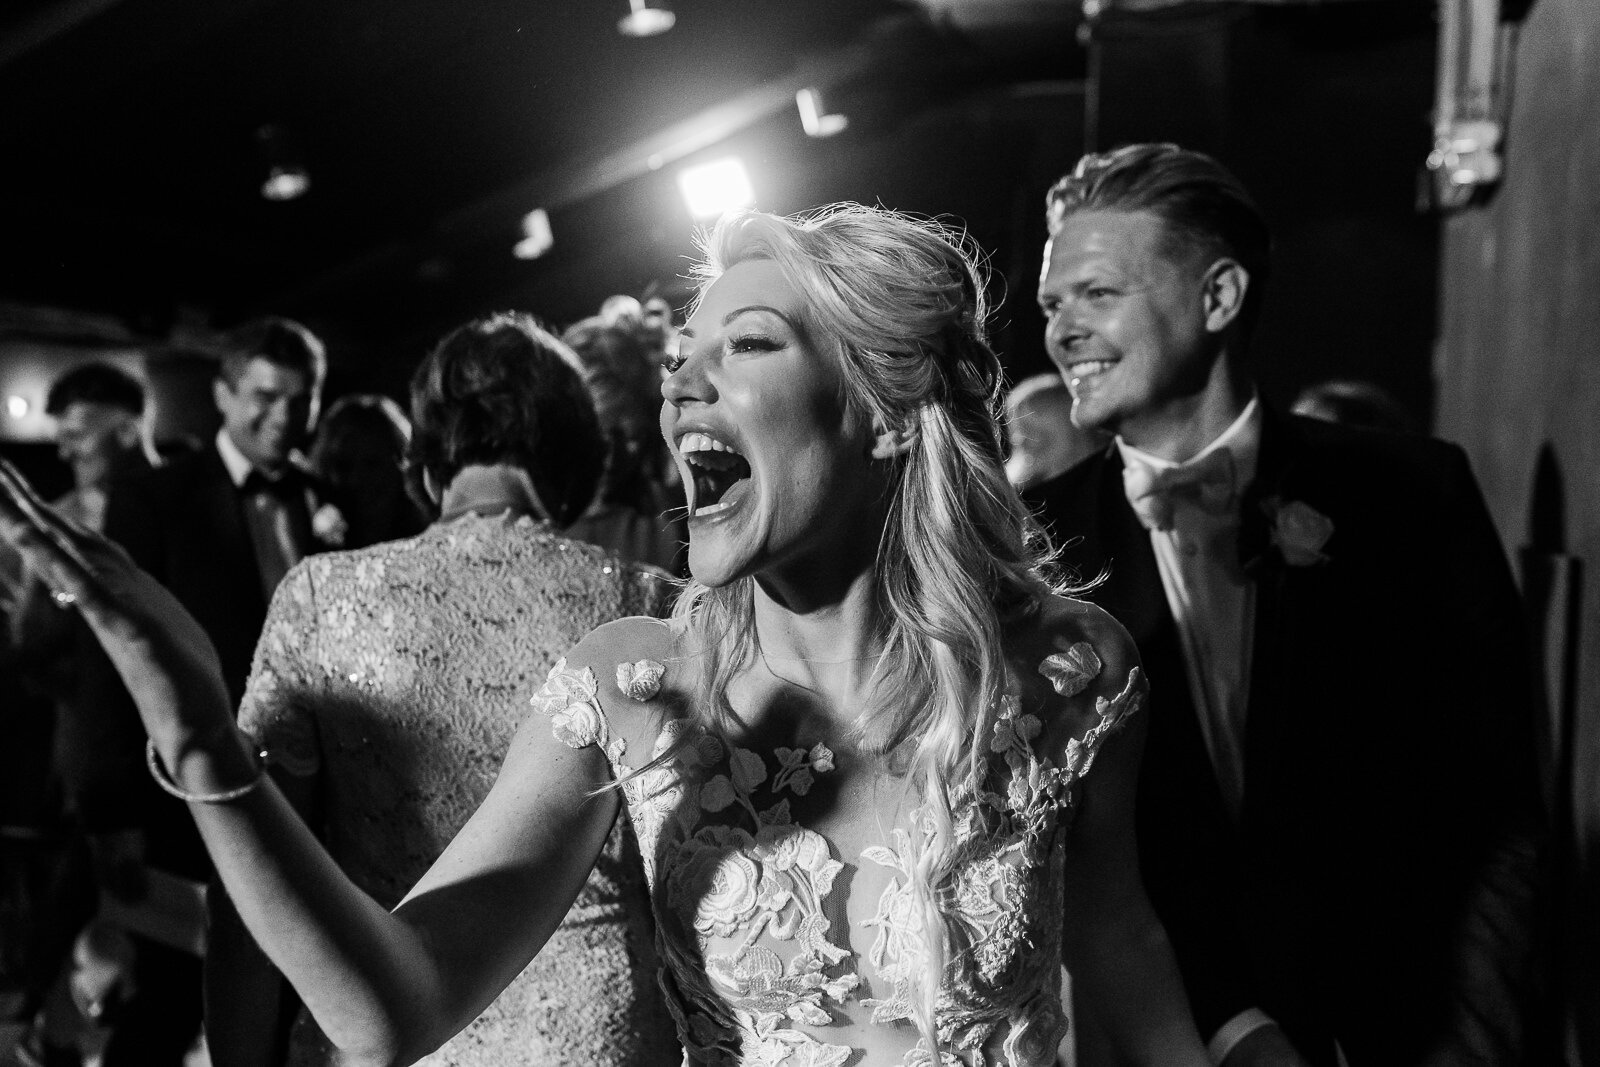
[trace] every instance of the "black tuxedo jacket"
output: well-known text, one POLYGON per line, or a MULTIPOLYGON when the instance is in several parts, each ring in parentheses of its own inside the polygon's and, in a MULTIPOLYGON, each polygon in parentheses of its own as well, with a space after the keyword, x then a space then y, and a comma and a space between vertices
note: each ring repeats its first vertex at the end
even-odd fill
POLYGON ((1257 587, 1242 811, 1236 823, 1225 810, 1188 690, 1178 631, 1167 604, 1150 540, 1124 498, 1120 458, 1114 446, 1028 494, 1069 564, 1084 579, 1106 572, 1106 582, 1088 595, 1126 625, 1139 647, 1153 689, 1137 819, 1142 870, 1154 905, 1166 926, 1203 1036, 1246 1007, 1259 1006, 1278 1021, 1308 1056, 1330 1063, 1335 1039, 1355 1065, 1414 1062, 1424 1049, 1452 1039, 1488 1050, 1491 1062, 1515 1062, 1517 991, 1490 994, 1488 1006, 1464 1007, 1461 990, 1483 984, 1483 956, 1519 976, 1526 964, 1530 849, 1539 834, 1528 681, 1517 593, 1479 492, 1460 449, 1431 439, 1364 431, 1267 412, 1256 478, 1242 496, 1241 563, 1257 587), (1272 543, 1272 509, 1295 500, 1333 521, 1324 563, 1290 566, 1272 543), (1511 945, 1479 946, 1474 976, 1463 978, 1463 927, 1481 926, 1485 911, 1516 934, 1511 945), (1518 868, 1509 899, 1494 899, 1507 867, 1518 868))
MULTIPOLYGON (((235 709, 242 697, 252 658, 266 615, 267 601, 244 509, 243 494, 234 485, 214 445, 209 444, 196 453, 177 458, 166 465, 113 487, 105 521, 105 535, 122 545, 139 565, 160 580, 198 621, 216 647, 235 709)), ((306 555, 317 547, 310 533, 308 504, 305 515, 297 515, 297 535, 306 555)), ((306 473, 292 467, 285 477, 315 496, 316 485, 306 473)))

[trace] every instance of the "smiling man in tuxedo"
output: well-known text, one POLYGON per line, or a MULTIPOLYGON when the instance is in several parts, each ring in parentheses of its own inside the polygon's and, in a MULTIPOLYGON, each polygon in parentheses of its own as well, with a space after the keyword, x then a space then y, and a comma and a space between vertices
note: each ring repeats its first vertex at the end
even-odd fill
POLYGON ((104 529, 143 567, 163 582, 198 620, 216 645, 235 705, 239 702, 272 591, 290 567, 320 546, 313 536, 311 520, 320 503, 317 485, 303 467, 296 451, 315 424, 326 361, 321 342, 304 326, 284 318, 264 318, 246 323, 226 335, 212 393, 223 423, 214 440, 193 455, 178 458, 141 479, 120 483, 112 494, 104 529))
POLYGON ((1049 243, 1039 294, 1049 352, 1072 392, 1075 424, 1114 435, 1111 446, 1029 494, 1080 576, 1108 575, 1091 596, 1126 625, 1139 645, 1152 686, 1151 725, 1140 782, 1138 834, 1145 880, 1179 958, 1199 1026, 1219 1064, 1523 1063, 1541 840, 1519 597, 1462 450, 1438 441, 1320 423, 1278 413, 1261 399, 1243 356, 1268 278, 1269 231, 1247 192, 1214 159, 1170 145, 1138 145, 1086 158, 1048 194, 1049 243))

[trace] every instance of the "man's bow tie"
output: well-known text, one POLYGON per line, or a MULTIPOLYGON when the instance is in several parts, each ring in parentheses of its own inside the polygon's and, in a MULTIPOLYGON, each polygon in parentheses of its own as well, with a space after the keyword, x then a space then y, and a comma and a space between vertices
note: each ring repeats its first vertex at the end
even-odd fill
POLYGON ((1126 458, 1123 471, 1125 493, 1139 520, 1146 529, 1166 531, 1173 529, 1175 508, 1178 502, 1185 501, 1211 514, 1224 514, 1233 507, 1236 495, 1236 471, 1231 453, 1225 448, 1220 448, 1199 459, 1174 467, 1158 470, 1131 456, 1126 458))
POLYGON ((259 470, 253 468, 247 475, 240 489, 245 496, 261 494, 271 495, 280 499, 285 499, 292 495, 298 487, 292 476, 286 473, 276 478, 269 477, 259 470))

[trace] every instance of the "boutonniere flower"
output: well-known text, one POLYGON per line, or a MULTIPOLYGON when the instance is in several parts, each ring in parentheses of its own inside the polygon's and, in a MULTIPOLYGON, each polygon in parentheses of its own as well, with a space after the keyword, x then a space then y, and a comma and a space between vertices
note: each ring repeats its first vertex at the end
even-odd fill
POLYGON ((1303 502, 1283 500, 1279 497, 1272 497, 1262 503, 1270 522, 1270 540, 1289 566, 1307 566, 1328 561, 1329 557, 1321 551, 1334 534, 1334 524, 1329 518, 1303 502))
POLYGON ((313 535, 319 543, 332 548, 339 548, 345 544, 349 530, 348 523, 340 510, 333 503, 325 503, 312 515, 311 526, 313 535))

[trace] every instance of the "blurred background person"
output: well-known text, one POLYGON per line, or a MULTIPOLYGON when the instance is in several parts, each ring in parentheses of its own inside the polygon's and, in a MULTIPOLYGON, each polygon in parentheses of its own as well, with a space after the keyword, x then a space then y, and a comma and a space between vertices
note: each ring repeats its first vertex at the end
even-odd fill
POLYGON ((104 533, 127 550, 136 562, 170 589, 200 623, 218 651, 231 696, 240 698, 270 596, 285 572, 307 554, 330 546, 312 532, 311 517, 321 508, 321 491, 299 451, 316 424, 327 361, 322 342, 301 323, 278 317, 265 317, 242 324, 224 336, 211 395, 222 422, 211 447, 174 459, 145 477, 124 479, 109 500, 104 533))
MULTIPOLYGON (((8 1012, 32 1031, 23 1039, 30 1054, 47 1062, 74 1063, 92 1030, 101 1046, 132 985, 95 999, 92 1015, 67 994, 73 941, 100 906, 137 908, 146 902, 148 885, 142 866, 152 828, 152 803, 159 801, 146 780, 137 717, 114 715, 88 696, 78 681, 104 657, 74 612, 59 610, 46 587, 11 558, 0 561, 0 616, 7 630, 0 644, 5 789, 0 808, 0 871, 5 876, 0 915, 0 983, 16 996, 8 1012)), ((52 505, 85 527, 102 530, 113 482, 149 472, 155 462, 145 420, 146 390, 138 379, 111 364, 93 362, 73 367, 51 383, 46 400, 59 457, 71 470, 73 487, 52 505)), ((105 936, 129 944, 127 937, 108 925, 105 936)))
POLYGON ((314 528, 321 516, 326 534, 338 534, 340 548, 356 549, 380 542, 416 535, 427 523, 405 488, 404 461, 411 434, 410 423, 396 402, 378 394, 352 394, 335 401, 321 419, 309 453, 310 466, 325 486, 329 499, 337 506, 337 512, 320 511, 312 516, 314 528))
MULTIPOLYGON (((239 720, 272 754, 279 783, 353 880, 384 907, 394 907, 482 802, 544 676, 564 651, 596 625, 624 616, 665 613, 671 585, 595 547, 561 537, 560 529, 587 509, 603 471, 604 440, 575 355, 526 315, 504 314, 470 323, 446 337, 413 377, 409 481, 433 513, 434 523, 418 537, 313 557, 291 572, 273 602, 239 720)), ((619 818, 600 860, 560 929, 524 972, 477 1021, 423 1063, 490 1066, 552 1064, 633 1067, 679 1062, 681 1054, 655 982, 653 931, 638 848, 626 818, 619 818)), ((216 1067, 282 1062, 270 1057, 275 976, 231 909, 218 909, 208 965, 208 1036, 216 1067)), ((292 1033, 290 1064, 334 1063, 336 1054, 304 1013, 292 1033)))
POLYGON ((598 314, 568 327, 562 338, 582 360, 604 436, 608 459, 595 502, 568 531, 570 537, 606 547, 624 558, 657 566, 673 574, 683 570, 682 551, 687 538, 681 516, 668 512, 682 507, 682 493, 659 428, 662 370, 671 329, 665 301, 653 297, 648 308, 630 296, 612 296, 598 314))
POLYGON ((1403 432, 1416 432, 1417 427, 1406 409, 1394 396, 1377 384, 1367 381, 1351 379, 1335 379, 1307 387, 1297 396, 1291 407, 1291 413, 1331 422, 1403 432))
MULTIPOLYGON (((270 596, 281 578, 303 556, 327 546, 312 533, 311 516, 320 508, 319 490, 299 451, 316 421, 327 364, 323 344, 307 327, 283 317, 261 317, 238 326, 222 336, 210 394, 221 423, 211 443, 158 467, 119 475, 106 498, 103 531, 176 596, 200 623, 217 649, 227 687, 235 702, 241 696, 270 596)), ((116 844, 114 856, 100 858, 101 910, 112 904, 135 936, 131 997, 113 1028, 104 1053, 104 1067, 171 1067, 185 1060, 201 1031, 206 883, 214 873, 184 804, 148 787, 144 750, 132 699, 88 632, 80 630, 73 686, 100 764, 116 772, 90 775, 98 809, 118 834, 97 833, 99 840, 116 844)))
POLYGON ((70 370, 55 381, 47 394, 46 411, 54 419, 57 453, 72 470, 73 489, 52 504, 60 512, 93 529, 102 529, 107 496, 114 478, 151 468, 156 460, 144 423, 145 397, 143 385, 129 374, 107 363, 88 363, 70 370))
POLYGON ((1110 439, 1105 435, 1076 427, 1070 419, 1072 399, 1065 383, 1058 373, 1043 373, 1019 381, 1007 396, 1005 404, 1006 426, 1010 450, 1006 464, 1007 477, 1017 489, 1025 490, 1063 472, 1104 446, 1110 439))

